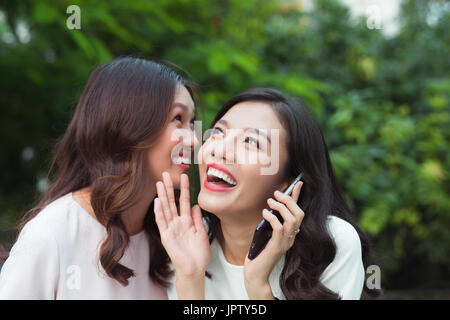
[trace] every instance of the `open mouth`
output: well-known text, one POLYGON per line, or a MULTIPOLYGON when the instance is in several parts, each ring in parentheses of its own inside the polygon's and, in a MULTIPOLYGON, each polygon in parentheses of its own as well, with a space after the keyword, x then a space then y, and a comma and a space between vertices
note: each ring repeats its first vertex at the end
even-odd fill
POLYGON ((204 185, 207 189, 214 191, 227 191, 235 187, 237 184, 236 180, 230 172, 224 168, 218 165, 214 164, 207 165, 207 175, 205 180, 204 185))

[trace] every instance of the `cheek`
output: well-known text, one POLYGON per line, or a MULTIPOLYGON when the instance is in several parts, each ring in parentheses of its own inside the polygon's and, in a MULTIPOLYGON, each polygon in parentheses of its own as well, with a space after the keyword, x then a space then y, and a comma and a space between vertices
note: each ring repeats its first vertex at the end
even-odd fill
MULTIPOLYGON (((202 159, 203 161, 203 159, 204 148, 206 143, 204 144, 200 147, 198 151, 197 156, 198 159, 202 159)), ((203 162, 202 160, 202 164, 203 162)))
POLYGON ((177 144, 177 141, 172 141, 171 139, 173 130, 166 129, 164 133, 160 136, 154 145, 148 150, 148 154, 147 156, 149 168, 151 173, 157 177, 165 170, 171 165, 171 154, 177 144))
POLYGON ((166 159, 171 158, 172 153, 179 149, 181 149, 181 144, 180 139, 176 139, 177 137, 175 134, 175 129, 169 123, 169 126, 160 137, 157 144, 154 149, 157 158, 162 159, 166 159), (178 144, 180 147, 177 147, 178 144))
POLYGON ((263 195, 267 193, 266 189, 270 189, 271 184, 272 186, 272 181, 271 176, 266 175, 262 175, 260 169, 263 167, 259 166, 258 166, 248 178, 247 180, 249 183, 248 182, 248 187, 249 191, 252 189, 256 190, 258 194, 259 194, 263 195))
POLYGON ((158 150, 158 148, 154 148, 148 152, 147 160, 148 168, 150 175, 153 179, 160 180, 162 179, 162 173, 167 165, 167 160, 161 159, 161 154, 158 150))
POLYGON ((214 147, 212 142, 208 138, 200 147, 198 153, 198 159, 206 160, 207 159, 209 155, 211 155, 213 148, 214 147))
POLYGON ((211 145, 207 142, 205 142, 199 149, 197 156, 197 157, 199 172, 200 177, 203 178, 204 172, 206 169, 206 164, 208 156, 208 146, 211 145))
POLYGON ((266 200, 270 197, 274 198, 274 194, 273 194, 277 187, 279 178, 278 174, 270 175, 262 175, 261 170, 264 166, 255 166, 250 169, 243 169, 249 174, 246 174, 245 179, 246 180, 244 193, 247 200, 252 203, 256 206, 261 206, 259 205, 267 206, 266 200))
POLYGON ((167 163, 168 159, 170 159, 171 153, 171 146, 164 143, 159 143, 149 150, 148 158, 151 166, 159 166, 164 163, 167 163))
POLYGON ((177 128, 175 125, 169 124, 169 125, 166 129, 162 137, 163 143, 171 148, 172 148, 179 143, 181 143, 182 136, 181 138, 180 134, 177 134, 177 128))

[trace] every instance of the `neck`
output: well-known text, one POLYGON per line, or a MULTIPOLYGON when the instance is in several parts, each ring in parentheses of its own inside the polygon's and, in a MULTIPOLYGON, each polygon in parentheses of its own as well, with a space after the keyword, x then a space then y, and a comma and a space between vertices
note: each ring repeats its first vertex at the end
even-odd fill
MULTIPOLYGON (((146 193, 138 197, 139 200, 128 209, 121 214, 121 218, 125 226, 128 235, 132 236, 141 232, 144 228, 144 220, 147 213, 149 207, 156 194, 155 188, 149 189, 146 193)), ((91 192, 91 187, 87 187, 73 192, 73 196, 76 201, 93 217, 98 220, 90 202, 91 192)))
POLYGON ((220 229, 218 232, 218 239, 225 257, 228 262, 235 265, 244 265, 245 260, 249 250, 253 237, 254 232, 259 220, 248 224, 243 224, 242 221, 227 221, 221 220, 220 225, 220 229))
POLYGON ((156 194, 156 192, 149 191, 145 194, 140 196, 138 201, 132 206, 124 212, 122 213, 121 218, 125 226, 128 235, 132 236, 141 232, 144 228, 144 223, 145 217, 148 211, 148 209, 156 194))

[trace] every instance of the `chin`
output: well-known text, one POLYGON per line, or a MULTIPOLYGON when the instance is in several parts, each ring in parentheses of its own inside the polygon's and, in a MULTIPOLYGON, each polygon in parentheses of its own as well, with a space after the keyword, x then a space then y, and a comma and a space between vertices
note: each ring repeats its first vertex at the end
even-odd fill
POLYGON ((174 189, 180 189, 180 177, 181 173, 177 172, 174 170, 170 172, 170 174, 174 189))
POLYGON ((223 213, 229 211, 230 207, 230 203, 227 202, 225 203, 223 198, 217 197, 208 194, 208 196, 202 188, 198 196, 198 204, 200 208, 204 210, 219 216, 223 213))

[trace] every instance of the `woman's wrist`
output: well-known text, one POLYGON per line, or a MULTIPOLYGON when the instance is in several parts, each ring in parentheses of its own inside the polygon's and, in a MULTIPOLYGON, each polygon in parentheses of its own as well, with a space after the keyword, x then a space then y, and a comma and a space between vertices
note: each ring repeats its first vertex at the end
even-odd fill
POLYGON ((246 281, 245 286, 250 300, 274 300, 275 298, 273 295, 271 287, 268 281, 267 282, 251 283, 246 281))
POLYGON ((179 300, 205 300, 205 273, 199 273, 201 274, 188 275, 184 275, 176 274, 176 278, 175 285, 177 292, 179 300))

